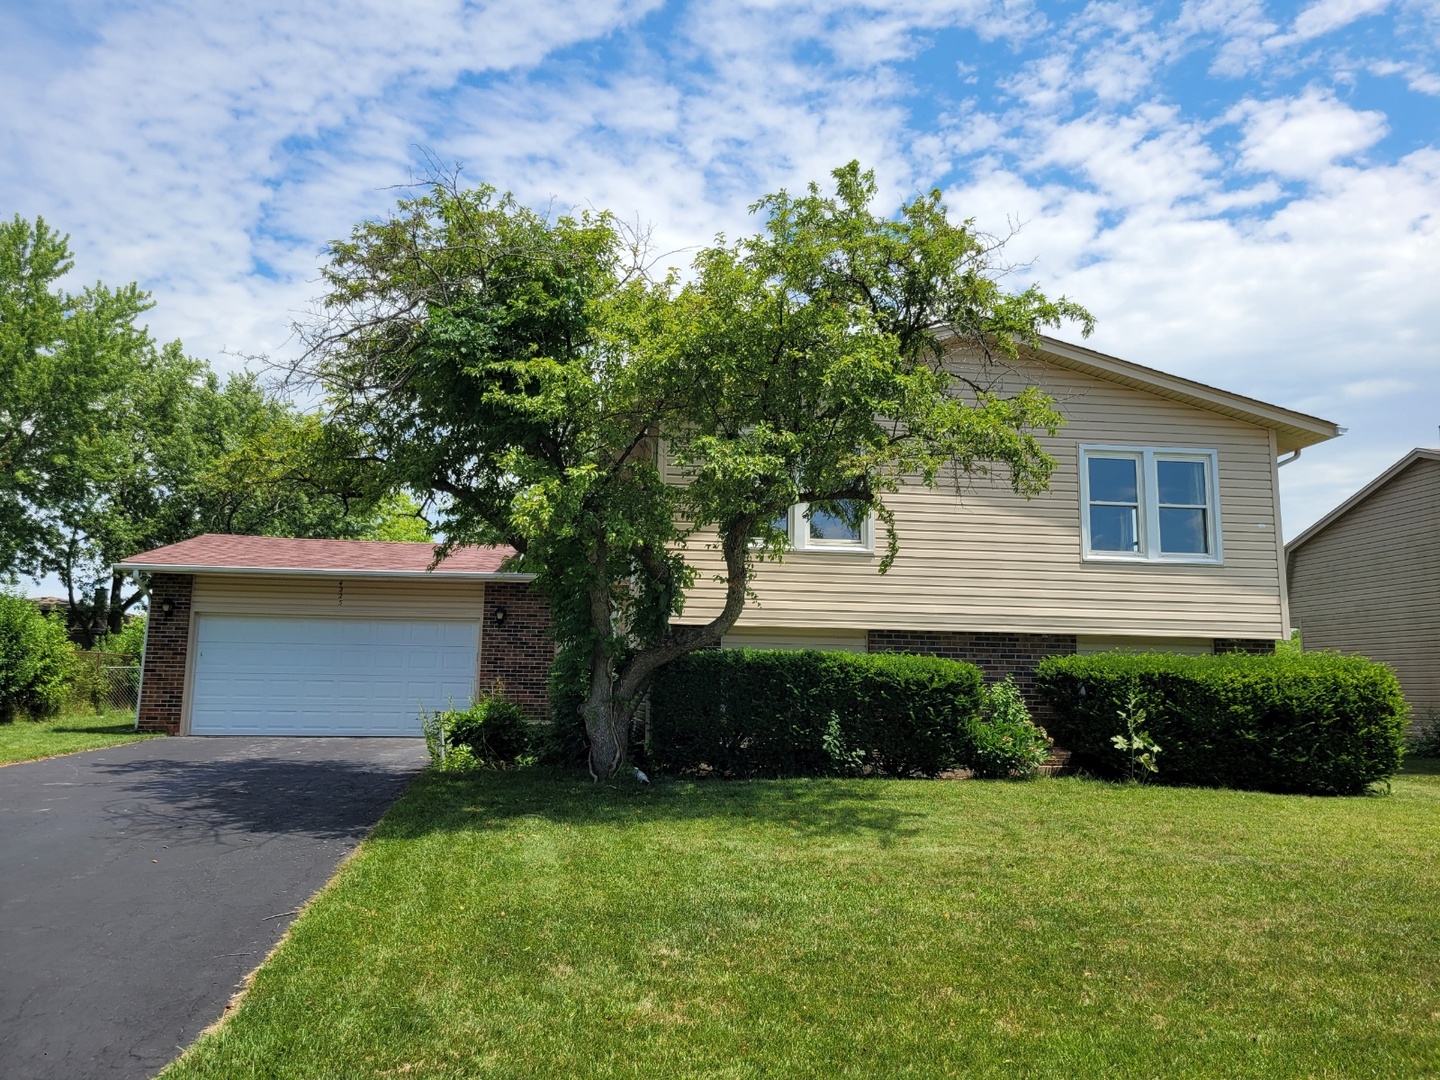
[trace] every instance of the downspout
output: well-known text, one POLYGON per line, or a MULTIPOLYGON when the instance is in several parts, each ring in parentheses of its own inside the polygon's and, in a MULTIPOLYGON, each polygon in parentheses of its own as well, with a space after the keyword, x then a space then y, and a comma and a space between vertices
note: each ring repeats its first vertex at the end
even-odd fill
POLYGON ((1287 465, 1297 460, 1301 456, 1302 450, 1297 447, 1289 456, 1275 459, 1277 468, 1287 465))
MULTIPOLYGON (((148 590, 146 590, 146 623, 142 643, 142 652, 140 660, 140 669, 137 676, 135 716, 134 729, 138 731, 138 726, 140 717, 141 697, 143 689, 145 659, 148 653, 148 636, 152 620, 152 612, 150 611, 148 590)), ((137 571, 132 573, 137 587, 141 587, 141 572, 137 571)))

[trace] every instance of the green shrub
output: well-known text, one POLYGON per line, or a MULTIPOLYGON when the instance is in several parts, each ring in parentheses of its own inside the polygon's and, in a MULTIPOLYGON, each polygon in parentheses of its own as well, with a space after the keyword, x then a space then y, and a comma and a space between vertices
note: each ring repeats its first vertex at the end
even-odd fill
POLYGON ((432 763, 442 769, 449 771, 483 766, 493 768, 514 765, 529 754, 533 739, 532 726, 519 706, 496 692, 484 696, 465 710, 433 711, 422 710, 419 718, 432 763))
POLYGON ((1129 758, 1112 740, 1127 731, 1120 714, 1127 706, 1144 710, 1146 732, 1163 750, 1161 782, 1309 794, 1357 794, 1395 774, 1401 761, 1407 709, 1391 669, 1361 658, 1326 653, 1194 656, 1150 653, 1055 657, 1045 660, 1038 669, 1038 687, 1056 711, 1051 730, 1057 741, 1074 753, 1077 763, 1111 776, 1126 772, 1129 758))
POLYGON ((491 767, 512 765, 529 752, 532 739, 531 725, 520 706, 498 693, 492 693, 481 698, 468 709, 447 714, 446 723, 447 746, 451 748, 467 747, 479 763, 491 767))
POLYGON ((976 777, 996 779, 1033 776, 1050 754, 1052 742, 1044 729, 1034 724, 1020 691, 1011 678, 984 689, 982 714, 973 722, 971 735, 973 742, 970 765, 976 777))
POLYGON ((32 601, 0 589, 0 722, 13 720, 17 715, 44 717, 58 712, 65 700, 74 669, 73 648, 59 615, 48 618, 43 616, 32 601))
POLYGON ((675 773, 708 771, 736 777, 842 775, 928 776, 970 764, 973 749, 972 724, 980 710, 982 685, 979 669, 965 663, 922 656, 809 651, 705 650, 682 657, 665 667, 651 688, 651 713, 647 751, 653 768, 675 773))
POLYGON ((1406 751, 1410 756, 1429 758, 1440 758, 1440 712, 1432 708, 1426 710, 1419 722, 1418 729, 1408 740, 1406 751))
POLYGON ((583 768, 587 766, 589 755, 589 741, 579 709, 585 699, 589 670, 589 655, 574 649, 560 649, 549 673, 548 694, 550 705, 550 721, 536 729, 535 748, 538 759, 544 764, 564 768, 583 768))
POLYGON ((120 631, 103 635, 96 643, 96 650, 100 652, 122 655, 137 663, 142 660, 146 628, 146 617, 142 615, 129 618, 125 620, 120 631))

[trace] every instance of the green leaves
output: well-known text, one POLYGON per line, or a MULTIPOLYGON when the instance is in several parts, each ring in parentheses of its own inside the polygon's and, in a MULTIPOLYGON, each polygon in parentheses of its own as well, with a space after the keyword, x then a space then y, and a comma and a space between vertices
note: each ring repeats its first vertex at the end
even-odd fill
MULTIPOLYGON (((901 543, 885 498, 907 482, 934 484, 997 468, 1025 495, 1043 490, 1054 465, 1038 441, 1062 423, 1050 400, 1034 388, 1005 396, 956 367, 951 351, 963 345, 986 359, 1009 356, 1067 318, 1089 331, 1091 316, 1068 300, 1051 301, 1035 288, 1008 294, 997 281, 997 244, 966 223, 952 224, 937 192, 907 203, 893 218, 874 213, 874 176, 852 163, 834 172, 834 193, 770 194, 754 204, 763 229, 732 245, 722 239, 696 256, 690 277, 650 275, 643 243, 605 212, 549 217, 488 186, 467 190, 445 175, 331 247, 324 318, 303 330, 310 350, 301 371, 328 393, 329 425, 379 470, 387 485, 432 497, 446 543, 508 544, 548 598, 562 650, 588 658, 590 737, 614 739, 657 670, 686 651, 717 643, 741 613, 757 560, 784 557, 785 537, 773 524, 799 501, 846 513, 872 512, 887 529, 887 567, 901 543), (705 627, 670 628, 695 580, 686 545, 717 540, 725 558, 725 609, 705 627)), ((601 776, 623 759, 623 747, 591 762, 601 776)))

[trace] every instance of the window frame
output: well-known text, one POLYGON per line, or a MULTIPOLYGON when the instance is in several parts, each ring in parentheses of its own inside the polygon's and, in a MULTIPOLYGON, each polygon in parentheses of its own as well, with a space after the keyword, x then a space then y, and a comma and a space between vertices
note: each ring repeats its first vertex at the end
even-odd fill
POLYGON ((860 538, 858 542, 853 541, 819 540, 809 536, 808 503, 796 503, 789 508, 787 523, 790 551, 874 554, 874 517, 873 506, 869 509, 860 524, 860 538))
POLYGON ((1079 444, 1077 456, 1079 483, 1082 561, 1092 562, 1155 563, 1205 565, 1223 565, 1221 514, 1217 451, 1213 449, 1123 444, 1079 444), (1201 461, 1206 464, 1207 528, 1208 553, 1165 553, 1160 550, 1160 505, 1157 461, 1201 461), (1092 456, 1102 458, 1124 458, 1137 461, 1137 550, 1133 552, 1097 550, 1092 547, 1089 481, 1089 461, 1092 456))

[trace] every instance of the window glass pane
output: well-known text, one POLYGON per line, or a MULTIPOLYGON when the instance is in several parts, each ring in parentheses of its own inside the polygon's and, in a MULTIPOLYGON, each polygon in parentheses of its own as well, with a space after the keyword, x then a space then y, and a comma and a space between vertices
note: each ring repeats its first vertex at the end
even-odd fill
POLYGON ((1137 462, 1133 459, 1090 457, 1088 461, 1089 477, 1089 497, 1094 502, 1137 503, 1137 462))
POLYGON ((1090 509, 1090 541, 1092 550, 1100 551, 1133 552, 1138 550, 1137 511, 1132 507, 1092 505, 1090 509))
POLYGON ((1175 505, 1204 506, 1208 504, 1205 463, 1200 461, 1182 461, 1161 459, 1156 462, 1158 475, 1159 501, 1162 505, 1175 505))
MULTIPOLYGON (((809 536, 811 540, 849 542, 859 544, 861 540, 861 531, 858 519, 853 525, 845 521, 840 515, 828 512, 818 506, 811 508, 809 518, 809 536)), ((842 504, 847 516, 859 516, 862 512, 860 508, 847 500, 842 504)))
POLYGON ((776 517, 772 523, 772 527, 779 532, 789 535, 789 513, 788 511, 776 517))
POLYGON ((1159 509, 1161 549, 1163 553, 1188 554, 1208 554, 1208 532, 1206 522, 1206 511, 1202 509, 1163 508, 1159 509))

